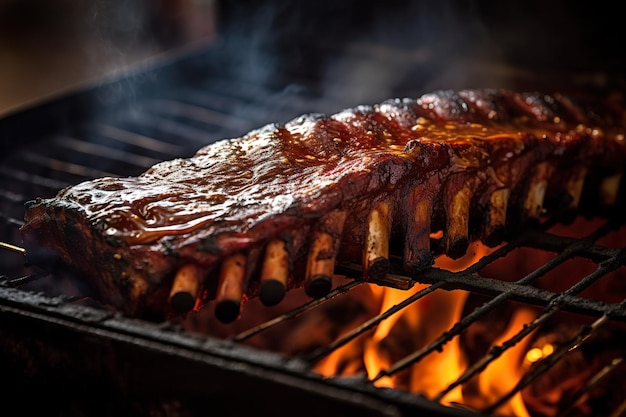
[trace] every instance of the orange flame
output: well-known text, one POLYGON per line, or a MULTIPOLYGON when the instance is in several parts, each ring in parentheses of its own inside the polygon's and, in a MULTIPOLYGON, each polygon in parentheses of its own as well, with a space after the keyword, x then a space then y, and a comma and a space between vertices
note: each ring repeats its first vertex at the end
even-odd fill
MULTIPOLYGON (((479 376, 478 381, 479 389, 484 405, 476 404, 475 400, 473 405, 482 408, 489 405, 495 400, 511 391, 518 382, 522 376, 523 362, 529 353, 528 341, 531 338, 527 336, 523 341, 508 349, 485 369, 479 376)), ((497 346, 508 340, 520 331, 526 323, 531 322, 537 315, 529 309, 521 308, 515 312, 505 332, 493 344, 497 346)), ((522 417, 530 416, 524 404, 521 392, 517 392, 511 400, 497 410, 499 415, 522 417)))
MULTIPOLYGON (((474 410, 487 410, 512 390, 525 372, 534 367, 533 363, 550 355, 551 351, 569 331, 540 327, 539 332, 547 330, 546 334, 530 334, 473 375, 479 365, 491 357, 480 357, 505 343, 535 318, 529 306, 501 317, 494 311, 494 316, 485 315, 434 352, 426 351, 433 341, 439 340, 458 323, 481 297, 459 290, 453 291, 435 290, 374 326, 316 362, 314 370, 326 377, 365 375, 378 387, 392 387, 420 394, 447 405, 459 404, 474 410), (420 359, 405 367, 397 365, 409 362, 418 353, 420 359), (452 390, 450 383, 459 384, 452 390), (463 375, 462 385, 457 379, 463 375)), ((307 355, 321 347, 327 347, 348 333, 357 334, 360 326, 408 299, 429 286, 419 284, 406 291, 369 284, 363 284, 301 316, 247 339, 246 344, 292 356, 307 355)), ((605 356, 588 359, 580 351, 567 362, 560 362, 552 374, 548 373, 538 378, 494 412, 499 416, 518 417, 558 415, 559 410, 570 405, 567 399, 605 365, 605 356)), ((257 297, 248 300, 241 320, 228 325, 218 322, 209 308, 185 319, 185 327, 195 331, 202 330, 223 338, 231 336, 297 307, 310 300, 301 288, 290 291, 282 304, 274 307, 263 306, 257 297)), ((521 247, 490 263, 478 271, 483 277, 510 281, 521 279, 556 255, 548 251, 521 247)), ((595 269, 596 264, 584 258, 574 258, 550 271, 533 285, 556 294, 561 292, 595 269)), ((609 303, 620 302, 626 292, 626 266, 586 289, 581 295, 609 303)), ((473 243, 464 257, 455 261, 442 255, 436 259, 435 267, 451 271, 463 270, 497 249, 473 243)), ((558 235, 579 237, 588 235, 600 225, 596 220, 577 220, 571 227, 555 226, 551 231, 558 235)), ((626 227, 609 234, 597 242, 603 246, 621 248, 626 238, 626 227)), ((575 406, 586 415, 592 415, 590 401, 588 397, 575 406)), ((577 329, 580 323, 568 315, 565 322, 577 329)), ((336 275, 337 284, 345 284, 353 280, 336 275)), ((442 239, 444 234, 440 231, 430 235, 431 239, 442 239)), ((616 401, 623 401, 620 391, 616 390, 616 401)))
MULTIPOLYGON (((396 362, 428 345, 448 331, 461 319, 469 293, 460 290, 450 291, 435 291, 423 297, 380 323, 375 329, 343 346, 318 363, 315 370, 323 375, 330 376, 366 373, 369 379, 375 379, 380 372, 388 369, 396 362)), ((461 346, 460 337, 455 337, 443 346, 441 350, 426 356, 405 370, 377 379, 375 385, 381 387, 394 387, 421 394, 432 399, 445 390, 464 373, 468 365, 461 346)), ((473 382, 480 393, 464 392, 463 386, 457 386, 445 395, 440 402, 447 405, 457 403, 480 409, 488 406, 514 387, 522 375, 522 364, 528 351, 527 343, 519 343, 489 365, 473 382)), ((408 291, 370 285, 371 296, 380 303, 380 311, 384 312, 429 286, 419 283, 408 291)), ((436 261, 435 267, 459 272, 494 250, 475 242, 470 248, 467 255, 456 261, 441 255, 436 261)), ((502 343, 521 330, 522 326, 534 318, 531 311, 523 309, 515 314, 506 330, 495 343, 502 343)), ((530 417, 519 392, 506 404, 499 409, 498 413, 507 416, 530 417)))

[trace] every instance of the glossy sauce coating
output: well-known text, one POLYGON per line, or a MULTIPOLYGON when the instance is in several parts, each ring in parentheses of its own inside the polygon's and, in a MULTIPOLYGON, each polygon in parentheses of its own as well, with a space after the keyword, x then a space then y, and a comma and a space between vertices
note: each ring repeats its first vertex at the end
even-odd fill
MULTIPOLYGON (((314 115, 300 117, 283 126, 269 125, 240 138, 221 141, 201 149, 193 157, 161 162, 137 178, 101 178, 69 188, 44 204, 58 204, 79 209, 106 236, 131 245, 152 243, 164 237, 190 234, 202 229, 202 235, 216 235, 227 232, 245 234, 264 221, 285 213, 300 217, 318 217, 330 209, 345 203, 346 191, 340 184, 391 163, 394 169, 385 179, 393 183, 409 177, 413 181, 439 169, 455 170, 480 169, 486 166, 506 166, 508 160, 525 151, 530 141, 545 152, 557 155, 582 136, 599 139, 605 136, 601 128, 582 125, 581 115, 568 110, 551 96, 524 96, 505 92, 466 91, 458 93, 443 92, 426 95, 416 100, 393 100, 374 106, 363 106, 341 112, 329 117, 314 115), (557 116, 550 104, 562 112, 557 116)), ((386 184, 371 185, 366 192, 373 192, 386 184)), ((506 183, 506 172, 499 179, 506 183)))
POLYGON ((552 188, 552 196, 558 199, 573 185, 571 173, 590 172, 599 167, 603 175, 620 176, 625 162, 624 133, 626 118, 624 102, 580 101, 561 96, 494 90, 440 91, 414 99, 396 99, 372 106, 361 106, 329 116, 305 115, 283 125, 269 125, 238 138, 220 141, 200 149, 194 157, 161 162, 135 178, 100 178, 67 188, 51 199, 38 199, 29 205, 21 230, 30 263, 45 266, 67 265, 93 285, 103 301, 131 315, 161 318, 167 314, 172 284, 179 271, 196 270, 201 291, 196 302, 205 303, 217 295, 215 286, 224 261, 240 254, 246 255, 246 275, 237 275, 232 284, 246 288, 241 300, 255 295, 258 289, 258 256, 273 239, 283 242, 287 252, 289 278, 285 285, 290 289, 304 284, 310 249, 318 244, 314 231, 332 213, 346 213, 343 228, 331 231, 340 239, 337 257, 347 262, 361 262, 370 231, 369 213, 382 202, 392 223, 389 240, 402 245, 404 264, 412 270, 431 266, 435 251, 458 257, 472 238, 498 240, 496 231, 507 226, 509 213, 515 223, 531 208, 534 213, 541 204, 538 191, 531 194, 537 201, 523 198, 536 184, 552 188), (443 229, 443 248, 432 248, 429 235, 443 229), (493 211, 493 202, 501 201, 499 211, 493 211), (491 198, 501 194, 505 200, 491 198))

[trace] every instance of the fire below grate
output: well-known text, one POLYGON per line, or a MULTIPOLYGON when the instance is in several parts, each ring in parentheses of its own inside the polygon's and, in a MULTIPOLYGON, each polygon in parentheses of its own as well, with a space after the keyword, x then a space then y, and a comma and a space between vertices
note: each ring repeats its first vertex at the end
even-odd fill
MULTIPOLYGON (((406 276, 399 260, 392 262, 392 273, 387 275, 385 284, 406 290, 421 283, 421 289, 400 297, 393 306, 353 327, 344 329, 341 336, 324 345, 312 349, 300 357, 312 367, 379 326, 387 320, 425 299, 432 293, 460 290, 479 296, 480 302, 453 321, 431 340, 368 377, 361 372, 356 374, 372 383, 396 376, 434 355, 441 353, 444 348, 483 318, 512 302, 538 307, 529 321, 518 324, 516 329, 505 338, 491 344, 482 356, 478 356, 430 398, 438 403, 457 388, 469 383, 487 368, 555 317, 564 312, 584 316, 585 319, 574 321, 568 315, 567 324, 573 326, 558 342, 549 346, 550 352, 544 352, 516 382, 505 388, 500 387, 497 395, 475 410, 488 415, 527 415, 518 409, 503 407, 526 389, 547 376, 552 368, 578 351, 585 350, 585 344, 605 344, 609 352, 602 365, 594 364, 594 369, 574 391, 566 387, 557 402, 546 406, 552 415, 582 415, 579 408, 590 402, 599 384, 616 384, 623 388, 623 358, 625 353, 618 342, 624 330, 622 324, 626 318, 626 296, 622 283, 616 283, 622 289, 611 298, 616 302, 608 303, 580 295, 603 279, 623 281, 622 276, 610 276, 625 265, 626 253, 624 247, 604 247, 594 242, 620 229, 621 224, 610 221, 594 221, 593 232, 584 237, 574 238, 545 231, 548 225, 519 232, 506 244, 481 257, 456 272, 434 267, 415 277, 406 276), (480 274, 522 248, 531 248, 554 254, 549 260, 519 279, 510 282, 480 274), (593 263, 595 269, 588 274, 579 272, 575 277, 568 277, 568 287, 562 291, 554 292, 536 285, 538 281, 572 259, 586 259, 593 263), (603 331, 608 328, 613 332, 608 340, 603 331)), ((232 341, 243 342, 298 317, 326 302, 348 295, 355 286, 376 284, 360 282, 361 272, 358 265, 338 264, 336 273, 356 279, 338 287, 326 297, 311 301, 270 320, 231 336, 232 341)), ((626 404, 617 392, 615 397, 603 396, 607 409, 592 411, 603 415, 618 415, 626 404)), ((554 388, 569 381, 558 381, 559 372, 549 375, 554 388)), ((531 409, 531 416, 540 411, 531 409)), ((283 337, 292 337, 286 331, 283 337)))
MULTIPOLYGON (((182 408, 207 406, 195 398, 203 384, 197 385, 197 367, 207 368, 207 375, 234 373, 243 378, 216 376, 229 384, 251 384, 254 390, 269 391, 280 390, 281 410, 295 398, 308 403, 319 395, 323 404, 338 410, 347 407, 364 415, 402 415, 409 410, 430 410, 441 415, 470 412, 486 415, 523 415, 509 407, 513 399, 548 375, 554 388, 567 381, 555 379, 562 371, 550 374, 551 369, 580 352, 602 356, 601 361, 585 359, 586 375, 575 389, 565 388, 558 402, 543 406, 551 409, 550 415, 587 415, 582 410, 594 406, 590 415, 620 415, 626 404, 620 395, 623 385, 625 351, 621 345, 626 317, 626 300, 609 303, 580 296, 583 292, 624 266, 626 249, 595 244, 622 225, 602 220, 587 237, 579 238, 550 233, 539 227, 516 234, 512 240, 455 272, 435 267, 415 277, 406 276, 395 262, 387 280, 406 294, 389 308, 352 327, 348 327, 332 341, 291 357, 261 349, 256 345, 246 346, 247 342, 317 311, 321 307, 350 296, 357 287, 378 286, 361 280, 358 265, 338 265, 337 274, 355 279, 337 287, 325 297, 302 303, 271 319, 224 337, 215 338, 186 323, 169 322, 156 324, 125 318, 104 308, 93 308, 93 302, 83 296, 49 296, 23 289, 54 278, 45 272, 4 280, 0 288, 3 337, 3 357, 27 370, 26 377, 17 378, 16 383, 34 384, 30 379, 48 381, 69 378, 56 367, 81 368, 85 378, 108 378, 102 384, 109 391, 114 387, 129 402, 128 395, 139 395, 134 399, 142 404, 140 411, 176 404, 182 408), (369 377, 361 372, 348 372, 342 376, 323 376, 312 370, 321 362, 375 329, 387 320, 436 293, 448 293, 460 290, 478 296, 478 302, 432 340, 369 377), (440 390, 425 400, 420 394, 408 398, 403 391, 373 387, 379 382, 399 375, 442 351, 483 318, 512 302, 537 307, 531 320, 518 324, 516 330, 494 343, 440 390), (443 400, 454 390, 467 384, 562 312, 586 318, 566 322, 570 329, 514 383, 503 389, 480 409, 443 400), (480 273, 521 248, 535 248, 555 256, 520 279, 508 282, 480 273), (540 279, 572 259, 589 259, 596 267, 591 273, 579 275, 565 291, 553 292, 536 285, 540 279), (161 403, 145 392, 137 392, 120 379, 151 366, 151 372, 171 377, 173 362, 189 361, 174 371, 189 391, 182 393, 165 382, 141 383, 141 389, 164 396, 161 403), (145 363, 141 360, 123 365, 130 367, 117 376, 108 374, 98 365, 89 364, 95 358, 103 363, 125 361, 129 353, 135 360, 143 354, 156 355, 155 362, 145 363), (91 353, 84 359, 77 358, 87 342, 91 353), (418 291, 408 292, 413 286, 421 286, 418 291), (595 401, 603 401, 600 409, 595 401), (600 396, 597 387, 604 387, 600 396), (610 337, 604 331, 611 329, 610 337)), ((290 331, 283 331, 282 338, 292 338, 290 331)), ((213 393, 226 394, 212 387, 213 393)))
MULTIPOLYGON (((302 301, 295 289, 293 304, 259 314, 252 299, 243 311, 251 314, 228 328, 213 321, 210 308, 185 320, 156 324, 125 318, 92 300, 87 290, 68 278, 24 267, 18 231, 25 202, 37 196, 50 197, 60 188, 89 178, 106 175, 134 175, 165 158, 190 156, 198 147, 218 139, 237 136, 266 121, 281 122, 303 113, 338 110, 356 100, 347 94, 336 100, 290 78, 286 84, 249 84, 214 74, 205 78, 171 86, 157 95, 146 94, 121 110, 84 118, 46 135, 28 133, 35 138, 25 146, 13 149, 0 166, 0 241, 17 246, 0 252, 5 277, 0 288, 0 353, 12 382, 9 394, 40 392, 45 404, 20 404, 21 409, 73 411, 85 409, 84 415, 113 415, 122 408, 141 415, 198 415, 216 407, 222 415, 240 415, 244 412, 317 415, 331 409, 338 414, 383 415, 413 415, 420 413, 455 416, 488 415, 622 415, 626 406, 621 394, 624 388, 624 349, 619 342, 624 332, 626 293, 621 276, 626 255, 618 215, 576 219, 569 229, 556 223, 518 231, 498 248, 474 247, 475 256, 453 264, 441 263, 417 276, 407 276, 392 257, 392 272, 379 283, 362 282, 359 265, 338 264, 337 277, 345 277, 326 298, 302 301), (453 306, 460 313, 429 330, 429 340, 411 341, 410 319, 397 319, 412 308, 427 309, 436 320, 448 310, 430 299, 448 301, 449 294, 462 294, 463 304, 453 306), (413 380, 422 379, 423 365, 463 340, 465 366, 422 392, 413 380), (379 369, 365 369, 365 338, 386 348, 387 362, 379 369), (339 325, 319 339, 293 341, 295 327, 313 332, 321 317, 339 325), (388 290, 400 297, 376 312, 360 303, 362 294, 382 293, 388 290), (496 377, 487 383, 480 379, 513 351, 518 357, 519 367, 495 370, 496 377), (393 343, 389 335, 374 340, 377 330, 394 321, 402 339, 393 343), (359 354, 338 357, 355 343, 359 354), (460 402, 460 391, 472 401, 460 402), (576 365, 574 377, 566 367, 576 365), (106 399, 108 406, 93 408, 106 399), (392 349, 410 345, 410 351, 392 349), (325 367, 334 361, 332 372, 325 367)), ((389 97, 359 97, 362 101, 375 102, 389 97)), ((41 113, 19 116, 35 121, 41 113)), ((384 293, 373 304, 383 304, 384 293)), ((10 120, 4 126, 21 125, 10 120)), ((346 85, 343 91, 357 91, 346 85)))

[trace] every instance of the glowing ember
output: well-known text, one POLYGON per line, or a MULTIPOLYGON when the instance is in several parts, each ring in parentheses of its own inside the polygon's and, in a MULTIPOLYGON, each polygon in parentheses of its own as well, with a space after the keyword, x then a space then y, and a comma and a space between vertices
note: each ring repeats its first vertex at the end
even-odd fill
POLYGON ((534 363, 538 361, 547 357, 554 352, 554 346, 551 344, 547 344, 543 346, 531 348, 526 354, 525 360, 529 363, 534 363))

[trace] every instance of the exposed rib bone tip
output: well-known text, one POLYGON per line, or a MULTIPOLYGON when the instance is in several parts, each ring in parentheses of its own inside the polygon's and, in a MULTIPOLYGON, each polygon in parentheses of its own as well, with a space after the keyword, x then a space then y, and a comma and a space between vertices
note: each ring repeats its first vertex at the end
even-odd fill
POLYGON ((234 321, 240 316, 241 305, 240 301, 229 299, 225 299, 216 304, 215 310, 214 314, 219 321, 226 324, 234 321))
POLYGON ((240 253, 235 253, 224 259, 220 269, 218 285, 215 299, 216 303, 215 312, 216 317, 222 322, 227 323, 234 321, 239 317, 241 308, 241 302, 245 291, 246 265, 246 257, 240 253))
POLYGON ((375 205, 368 215, 368 227, 363 256, 364 274, 366 280, 376 281, 384 277, 389 272, 389 251, 390 229, 389 202, 381 201, 375 205))
POLYGON ((316 298, 320 298, 324 296, 329 293, 332 288, 332 277, 328 275, 315 275, 308 279, 305 285, 305 292, 309 297, 316 298))
POLYGON ((196 300, 196 295, 186 292, 179 292, 170 297, 170 304, 174 313, 179 314, 184 314, 192 310, 195 304, 196 300))
POLYGON ((260 283, 259 296, 262 303, 267 306, 277 305, 284 297, 290 268, 289 255, 284 241, 277 238, 270 241, 266 247, 260 277, 260 283))
POLYGON ((194 264, 187 264, 179 268, 175 276, 170 292, 169 299, 172 310, 178 314, 183 314, 192 310, 195 305, 204 271, 194 264))
POLYGON ((339 246, 346 216, 346 212, 342 210, 336 210, 329 213, 320 219, 312 235, 307 260, 304 289, 306 294, 311 297, 318 298, 327 294, 332 289, 332 277, 334 273, 335 263, 335 259, 339 246))
POLYGON ((284 283, 278 280, 272 279, 265 279, 261 284, 259 292, 259 297, 262 303, 267 306, 272 306, 277 304, 281 302, 284 298, 286 292, 286 288, 284 283))

